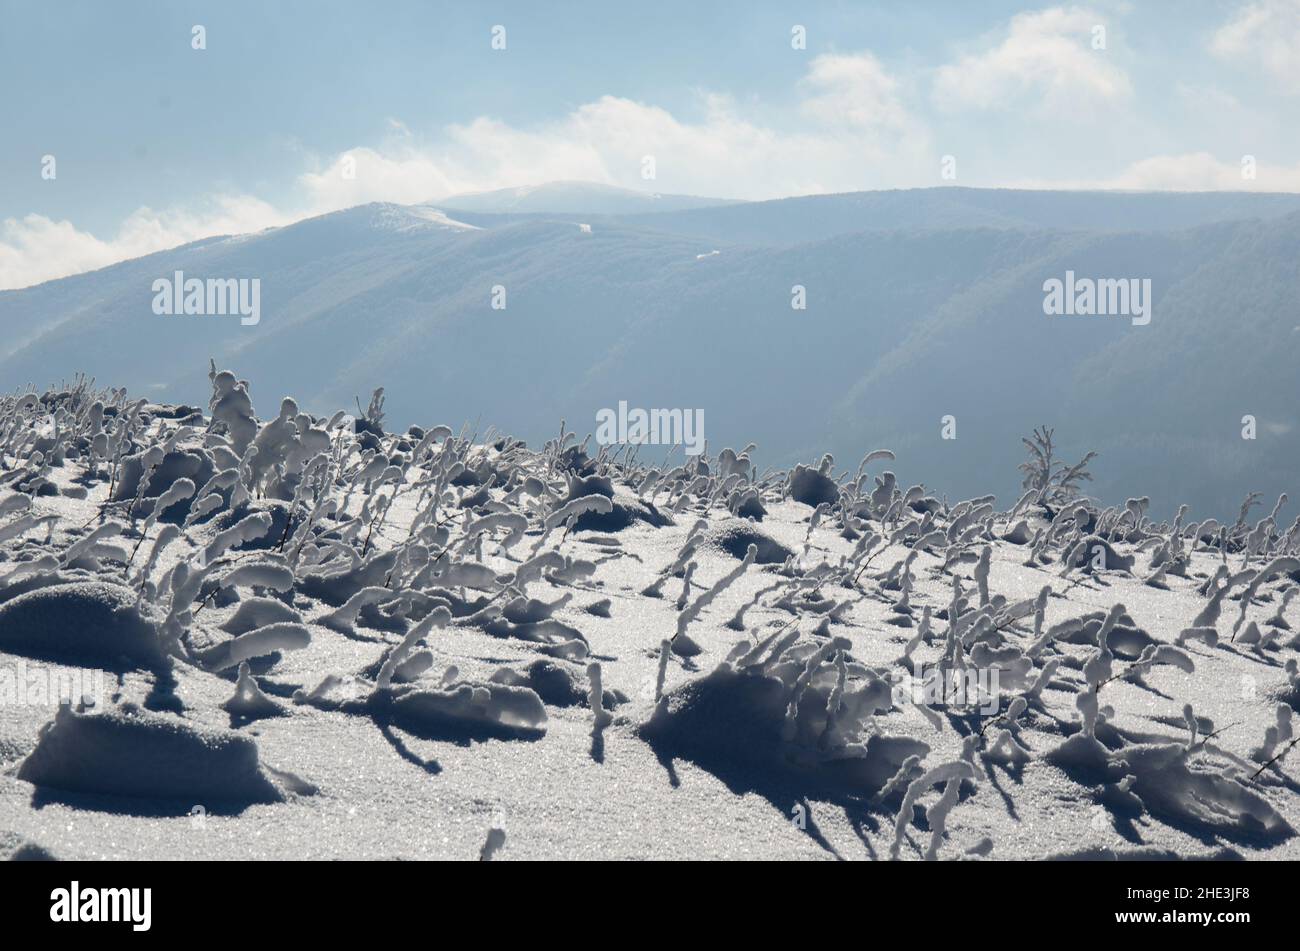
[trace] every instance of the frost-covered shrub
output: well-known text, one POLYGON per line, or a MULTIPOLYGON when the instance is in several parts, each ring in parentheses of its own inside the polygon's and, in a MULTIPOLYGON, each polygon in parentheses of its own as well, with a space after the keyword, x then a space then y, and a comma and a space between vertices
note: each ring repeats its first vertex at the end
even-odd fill
POLYGON ((869 671, 846 660, 847 641, 834 640, 822 646, 798 644, 798 630, 783 634, 779 631, 756 645, 745 641, 732 651, 732 656, 708 674, 661 693, 652 716, 638 729, 641 736, 654 746, 716 768, 744 765, 793 772, 869 795, 884 786, 909 756, 925 756, 929 747, 908 737, 886 735, 873 728, 874 718, 892 709, 892 685, 869 671))
POLYGON ((1021 439, 1028 452, 1028 460, 1018 467, 1025 475, 1022 485, 1024 489, 1034 492, 1034 501, 1051 511, 1070 502, 1080 494, 1079 485, 1092 479, 1086 467, 1098 454, 1094 452, 1088 452, 1081 461, 1072 465, 1058 462, 1055 456, 1054 430, 1045 426, 1035 429, 1031 438, 1021 439))
POLYGON ((816 469, 798 464, 789 476, 789 493, 791 498, 814 508, 820 505, 835 503, 839 497, 839 489, 826 472, 829 468, 824 459, 822 466, 816 469))

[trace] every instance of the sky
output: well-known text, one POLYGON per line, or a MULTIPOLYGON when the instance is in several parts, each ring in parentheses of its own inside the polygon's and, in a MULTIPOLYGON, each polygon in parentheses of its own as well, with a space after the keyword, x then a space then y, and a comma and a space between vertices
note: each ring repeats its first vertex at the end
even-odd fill
POLYGON ((562 180, 592 181, 655 192, 757 200, 816 193, 954 185, 993 187, 1300 191, 1300 0, 1099 2, 1075 5, 986 2, 761 2, 547 3, 293 0, 0 2, 0 289, 23 287, 214 235, 258 230, 370 201, 435 202, 454 194, 562 180))

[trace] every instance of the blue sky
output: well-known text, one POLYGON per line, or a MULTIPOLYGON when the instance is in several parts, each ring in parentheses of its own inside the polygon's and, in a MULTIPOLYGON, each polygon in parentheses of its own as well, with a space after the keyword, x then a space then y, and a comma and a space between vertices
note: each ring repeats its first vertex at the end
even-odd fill
POLYGON ((956 184, 978 186, 1300 190, 1300 0, 1054 4, 992 3, 603 3, 259 2, 5 2, 0 3, 0 137, 0 288, 22 286, 214 234, 259 229, 370 200, 433 201, 454 193, 564 179, 592 180, 655 191, 756 199, 817 192, 956 184), (505 26, 506 49, 491 49, 493 26, 505 26), (806 28, 806 49, 791 48, 793 26, 806 28), (956 179, 941 178, 942 156, 954 157, 956 179), (206 29, 206 49, 191 48, 195 24, 206 29), (1255 156, 1255 178, 1241 175, 1245 155, 1255 156), (45 156, 54 156, 55 178, 42 178, 45 156), (654 156, 655 179, 642 177, 646 155, 654 156))

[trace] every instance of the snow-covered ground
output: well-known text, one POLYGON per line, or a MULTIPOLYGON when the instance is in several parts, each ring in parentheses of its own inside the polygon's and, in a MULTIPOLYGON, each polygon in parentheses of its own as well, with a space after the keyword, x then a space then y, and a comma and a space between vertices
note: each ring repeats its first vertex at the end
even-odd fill
POLYGON ((200 413, 85 388, 0 399, 0 854, 70 858, 499 858, 1032 858, 1094 854, 1296 858, 1300 808, 1291 735, 1298 651, 1284 594, 1300 577, 1297 530, 1259 508, 1232 525, 1150 522, 1142 499, 1109 509, 1032 491, 1020 500, 943 501, 893 483, 889 453, 766 473, 732 450, 686 460, 657 446, 595 448, 571 433, 532 449, 499 434, 444 428, 384 434, 378 400, 366 420, 310 418, 287 401, 277 418, 258 424, 243 383, 214 372, 214 402, 200 413), (45 688, 61 675, 98 702, 59 709, 45 688), (937 667, 959 671, 964 694, 926 692, 925 675, 937 667))

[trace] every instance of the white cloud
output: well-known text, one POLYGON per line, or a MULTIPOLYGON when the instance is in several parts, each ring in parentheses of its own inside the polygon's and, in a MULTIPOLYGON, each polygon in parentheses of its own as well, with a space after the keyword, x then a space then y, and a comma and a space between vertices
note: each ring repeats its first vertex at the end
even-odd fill
POLYGON ((1101 17, 1090 11, 1074 7, 1056 7, 1041 11, 1018 14, 1011 19, 1004 40, 985 52, 968 55, 936 71, 933 93, 936 103, 947 110, 1031 107, 1038 115, 1066 115, 1126 98, 1132 92, 1127 73, 1113 62, 1111 51, 1093 49, 1093 27, 1106 25, 1101 17))
POLYGON ((387 152, 365 147, 351 149, 338 155, 323 170, 303 173, 298 180, 308 196, 307 206, 312 213, 322 213, 374 201, 389 201, 409 204, 444 196, 456 190, 452 182, 435 160, 411 146, 401 146, 387 152))
POLYGON ((1300 95, 1300 0, 1261 0, 1239 8, 1231 19, 1216 31, 1210 42, 1210 50, 1221 59, 1243 65, 1261 68, 1280 83, 1282 92, 1300 95))
POLYGON ((582 105, 558 120, 525 129, 486 117, 446 128, 437 143, 423 147, 406 144, 386 152, 358 148, 350 152, 357 166, 354 180, 344 179, 341 155, 327 169, 301 177, 314 208, 338 208, 370 200, 409 202, 436 200, 454 194, 562 180, 582 180, 655 191, 753 199, 864 186, 864 161, 892 162, 901 170, 908 167, 900 152, 910 159, 926 138, 895 97, 893 81, 871 56, 836 56, 815 59, 802 87, 810 91, 801 111, 816 120, 816 127, 787 133, 744 117, 729 96, 704 96, 699 120, 683 120, 663 108, 609 95, 582 105), (642 178, 643 158, 653 156, 657 176, 652 181, 642 178))
POLYGON ((1203 85, 1178 81, 1173 88, 1186 105, 1203 113, 1207 106, 1229 114, 1241 110, 1242 103, 1232 94, 1213 85, 1203 85))
POLYGON ((204 210, 156 212, 144 206, 130 215, 112 238, 102 239, 76 228, 72 222, 31 214, 20 219, 9 218, 0 223, 0 289, 21 287, 98 268, 215 235, 245 233, 288 223, 291 219, 266 202, 245 195, 215 198, 204 210))
POLYGON ((731 97, 704 95, 699 117, 688 121, 660 107, 606 95, 554 120, 524 128, 486 117, 442 129, 425 144, 398 120, 388 120, 389 138, 381 147, 356 147, 322 162, 298 177, 299 193, 280 207, 249 196, 220 199, 205 211, 135 212, 111 239, 99 239, 70 223, 32 215, 0 224, 0 288, 19 287, 99 267, 208 236, 257 230, 371 201, 410 203, 439 200, 454 194, 562 180, 584 180, 651 191, 753 199, 920 183, 918 169, 936 167, 924 128, 909 116, 898 96, 898 84, 870 54, 817 56, 799 87, 806 95, 799 113, 812 121, 807 128, 785 131, 743 115, 731 97), (656 179, 642 179, 643 157, 655 157, 656 179))
POLYGON ((1233 191, 1300 192, 1300 164, 1290 166, 1256 163, 1254 179, 1243 178, 1241 161, 1220 160, 1206 151, 1172 155, 1153 156, 1134 162, 1114 176, 1097 180, 1055 181, 1028 181, 1019 183, 1017 187, 1155 191, 1233 191))
POLYGON ((800 85, 812 92, 802 105, 804 113, 828 124, 847 123, 856 127, 889 130, 903 130, 908 124, 908 116, 898 96, 898 83, 869 52, 853 55, 824 54, 815 58, 800 85))

